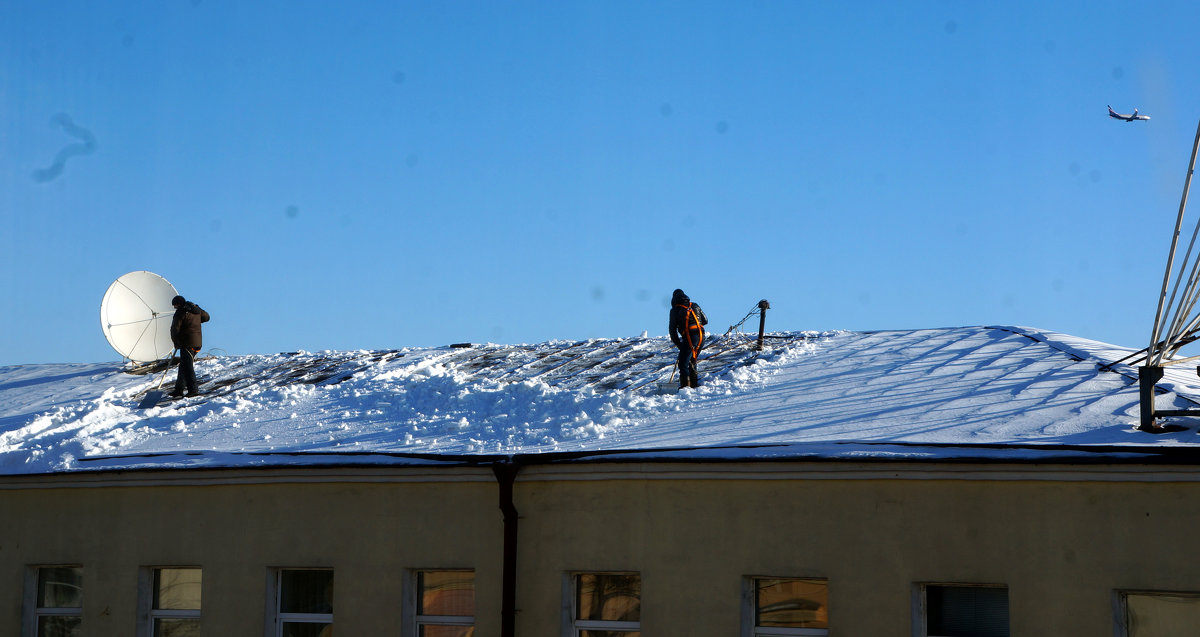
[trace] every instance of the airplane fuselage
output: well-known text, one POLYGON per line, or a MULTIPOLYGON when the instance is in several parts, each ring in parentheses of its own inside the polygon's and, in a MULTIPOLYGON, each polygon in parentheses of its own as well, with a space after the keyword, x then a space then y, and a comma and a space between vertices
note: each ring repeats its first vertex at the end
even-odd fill
POLYGON ((1150 120, 1149 116, 1139 114, 1137 109, 1131 114, 1123 114, 1115 112, 1110 105, 1108 108, 1109 116, 1113 118, 1129 122, 1137 120, 1150 120))

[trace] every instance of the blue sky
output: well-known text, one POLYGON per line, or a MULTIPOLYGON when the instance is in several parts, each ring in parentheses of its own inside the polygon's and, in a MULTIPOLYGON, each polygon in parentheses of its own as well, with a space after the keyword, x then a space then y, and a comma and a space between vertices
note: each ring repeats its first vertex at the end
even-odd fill
POLYGON ((0 364, 117 361, 101 330, 98 305, 109 283, 130 270, 156 271, 212 314, 204 346, 232 354, 405 347, 467 341, 512 343, 665 333, 670 292, 678 286, 702 304, 717 332, 740 320, 761 298, 770 300, 769 330, 867 330, 991 324, 1026 325, 1134 347, 1147 345, 1200 107, 1195 71, 1200 5, 1189 3, 1069 2, 354 2, 180 0, 102 3, 14 1, 0 6, 0 364), (1107 118, 1105 106, 1152 115, 1150 122, 1125 123, 1107 118))

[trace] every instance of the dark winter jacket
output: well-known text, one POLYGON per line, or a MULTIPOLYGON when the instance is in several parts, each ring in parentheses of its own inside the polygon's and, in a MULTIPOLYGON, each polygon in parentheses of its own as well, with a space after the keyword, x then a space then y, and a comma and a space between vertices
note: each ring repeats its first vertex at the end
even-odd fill
POLYGON ((211 320, 209 314, 194 303, 186 302, 176 308, 171 324, 170 333, 173 345, 177 348, 189 348, 198 351, 202 346, 202 336, 201 323, 211 320))
POLYGON ((691 302, 689 297, 677 288, 672 297, 669 325, 669 334, 674 344, 681 349, 688 347, 694 350, 699 350, 702 344, 704 333, 702 326, 707 324, 708 320, 698 304, 691 302), (689 321, 689 311, 695 317, 689 321))

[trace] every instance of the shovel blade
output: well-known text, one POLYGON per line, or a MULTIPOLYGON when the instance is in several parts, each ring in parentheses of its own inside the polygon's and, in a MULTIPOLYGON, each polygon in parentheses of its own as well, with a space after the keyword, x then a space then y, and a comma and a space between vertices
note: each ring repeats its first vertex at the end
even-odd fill
POLYGON ((138 409, 145 409, 156 406, 160 401, 165 393, 161 390, 152 390, 145 395, 138 405, 138 409))

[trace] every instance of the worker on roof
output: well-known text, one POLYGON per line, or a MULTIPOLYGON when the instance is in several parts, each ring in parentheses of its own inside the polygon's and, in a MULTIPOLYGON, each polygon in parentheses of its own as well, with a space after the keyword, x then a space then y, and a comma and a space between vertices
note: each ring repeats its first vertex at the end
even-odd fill
POLYGON ((188 395, 194 395, 198 393, 193 360, 202 348, 202 334, 201 323, 209 321, 210 317, 207 312, 194 303, 188 301, 182 296, 177 295, 172 300, 172 305, 175 309, 170 328, 170 335, 174 346, 180 352, 180 362, 174 390, 169 394, 174 397, 184 396, 185 388, 188 395))
POLYGON ((678 363, 681 388, 699 387, 696 365, 697 358, 702 347, 705 333, 703 326, 707 324, 708 320, 698 304, 691 302, 690 298, 680 289, 675 289, 672 297, 669 324, 669 336, 679 350, 678 363))

